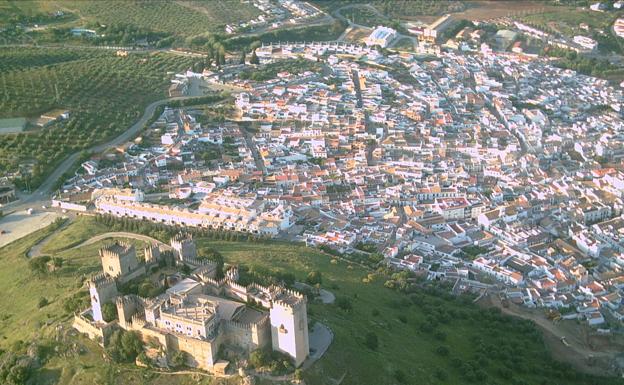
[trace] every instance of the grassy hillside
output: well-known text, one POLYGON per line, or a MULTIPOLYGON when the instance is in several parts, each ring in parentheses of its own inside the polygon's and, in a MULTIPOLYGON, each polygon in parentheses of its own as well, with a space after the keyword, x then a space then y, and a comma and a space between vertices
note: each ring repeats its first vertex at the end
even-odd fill
POLYGON ((166 97, 166 91, 171 75, 167 72, 186 70, 194 61, 187 57, 162 53, 150 54, 132 54, 125 58, 115 57, 113 52, 101 50, 67 50, 63 51, 33 48, 13 48, 0 51, 0 118, 17 117, 27 117, 33 120, 41 114, 56 108, 70 110, 70 118, 66 121, 54 124, 44 129, 37 128, 20 134, 4 135, 0 141, 0 171, 15 171, 22 164, 33 162, 35 166, 32 184, 37 185, 50 167, 69 153, 81 150, 112 137, 126 129, 136 121, 150 102, 166 97))
MULTIPOLYGON (((443 289, 419 290, 409 296, 384 287, 385 277, 380 275, 368 276, 369 272, 357 266, 351 266, 313 249, 290 244, 213 241, 198 239, 200 251, 211 248, 222 253, 227 262, 242 264, 258 274, 293 273, 300 281, 312 270, 322 271, 323 287, 334 292, 340 301, 350 303, 353 309, 345 311, 335 305, 309 304, 311 319, 326 323, 335 332, 335 339, 325 357, 304 373, 307 384, 336 384, 335 380, 342 379, 342 384, 550 384, 618 384, 622 381, 584 376, 550 358, 538 331, 531 323, 478 308, 467 298, 453 298, 443 289), (372 350, 365 342, 365 336, 372 332, 378 337, 379 346, 372 350), (363 283, 364 277, 373 279, 371 283, 363 283)), ((43 230, 0 250, 0 288, 9 300, 0 301, 0 313, 5 317, 0 323, 0 348, 14 347, 17 340, 35 340, 43 342, 56 338, 85 348, 86 353, 73 355, 68 360, 52 354, 40 375, 65 384, 106 383, 120 383, 119 378, 125 378, 127 383, 163 384, 163 375, 156 375, 128 366, 113 366, 99 359, 98 348, 87 341, 68 336, 59 336, 58 325, 67 325, 68 315, 62 305, 78 291, 83 276, 99 269, 96 244, 77 250, 60 251, 53 254, 64 258, 67 264, 61 271, 40 278, 28 268, 25 252, 50 231, 43 230), (52 303, 37 310, 37 301, 43 295, 52 303)), ((76 243, 103 229, 91 218, 83 217, 53 238, 49 245, 52 250, 76 243)), ((170 376, 171 384, 184 383, 191 377, 170 376)))

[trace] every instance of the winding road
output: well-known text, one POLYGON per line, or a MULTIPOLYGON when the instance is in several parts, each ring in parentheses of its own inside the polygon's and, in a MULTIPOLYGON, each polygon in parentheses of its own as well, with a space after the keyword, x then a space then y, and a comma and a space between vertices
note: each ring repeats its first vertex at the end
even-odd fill
POLYGON ((83 247, 100 241, 105 239, 114 238, 125 238, 138 240, 159 245, 163 250, 172 250, 171 246, 168 245, 154 238, 140 234, 125 232, 109 232, 105 233, 99 234, 77 245, 70 248, 71 249, 75 249, 83 247))
MULTIPOLYGON (((22 195, 19 200, 5 205, 5 210, 16 211, 28 209, 30 207, 39 207, 46 204, 53 186, 64 173, 71 169, 80 156, 80 152, 76 152, 65 158, 61 164, 51 173, 47 177, 45 181, 34 191, 28 195, 22 195)), ((165 105, 171 101, 193 99, 197 96, 184 96, 161 99, 150 104, 145 109, 142 117, 126 130, 116 137, 109 141, 92 147, 86 151, 92 154, 102 152, 111 147, 118 146, 128 141, 138 134, 152 116, 158 107, 165 105)), ((212 104, 220 103, 220 100, 212 104)))

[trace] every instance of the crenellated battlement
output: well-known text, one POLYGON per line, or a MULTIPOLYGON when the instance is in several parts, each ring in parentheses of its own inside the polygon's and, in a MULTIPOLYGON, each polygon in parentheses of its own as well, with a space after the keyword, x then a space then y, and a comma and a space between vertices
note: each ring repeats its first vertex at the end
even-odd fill
POLYGON ((239 329, 247 330, 251 330, 253 325, 255 324, 248 323, 244 323, 236 321, 228 320, 224 320, 225 324, 239 329))
POLYGON ((148 300, 137 295, 131 294, 123 296, 121 296, 116 298, 114 303, 118 306, 122 306, 131 304, 134 305, 144 307, 148 302, 148 300))
POLYGON ((237 282, 239 278, 239 275, 238 266, 231 266, 226 272, 225 274, 226 278, 227 278, 234 282, 237 282))
POLYGON ((135 251, 134 245, 131 244, 125 241, 117 241, 106 245, 99 250, 100 257, 116 258, 120 258, 135 251))
POLYGON ((144 259, 146 264, 154 263, 161 259, 161 252, 160 248, 157 244, 153 243, 153 244, 144 248, 144 259))
POLYGON ((191 234, 187 233, 179 233, 170 239, 170 244, 173 249, 174 256, 181 261, 185 261, 197 258, 197 254, 196 247, 191 234))
POLYGON ((216 269, 218 265, 214 262, 210 260, 205 259, 201 259, 194 257, 187 257, 182 260, 182 261, 187 264, 197 267, 204 267, 212 269, 216 269))
POLYGON ((283 306, 282 307, 294 309, 299 307, 303 304, 306 303, 306 299, 304 295, 296 291, 288 289, 282 289, 281 293, 278 294, 273 300, 273 305, 283 306))
POLYGON ((96 274, 90 278, 87 282, 88 286, 91 288, 98 288, 104 286, 114 285, 115 283, 115 279, 109 276, 105 273, 101 272, 96 274))
POLYGON ((235 282, 227 278, 224 279, 225 284, 226 284, 231 288, 241 292, 246 293, 248 292, 249 287, 250 286, 246 287, 235 282))
POLYGON ((178 233, 171 238, 170 243, 176 243, 178 244, 184 241, 192 241, 193 238, 191 233, 185 233, 181 232, 179 233, 178 233))
POLYGON ((146 323, 145 317, 145 313, 143 312, 132 314, 130 322, 133 328, 142 328, 146 323))

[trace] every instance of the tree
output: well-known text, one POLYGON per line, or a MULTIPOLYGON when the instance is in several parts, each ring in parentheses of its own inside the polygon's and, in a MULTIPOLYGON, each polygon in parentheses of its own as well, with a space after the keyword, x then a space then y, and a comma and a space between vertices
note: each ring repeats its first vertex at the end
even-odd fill
POLYGON ((378 338, 377 336, 374 332, 370 331, 366 333, 365 338, 364 344, 370 349, 373 350, 377 350, 378 346, 378 338))
POLYGON ((241 51, 241 56, 239 62, 239 64, 245 64, 246 60, 246 53, 244 49, 242 50, 241 51))
POLYGON ((395 369, 393 376, 394 374, 395 379, 400 383, 404 383, 406 380, 406 376, 404 372, 402 370, 398 369, 396 371, 395 369))
POLYGON ((186 365, 186 361, 187 357, 186 358, 186 353, 182 351, 177 351, 172 355, 171 362, 172 365, 177 368, 180 368, 186 365))
POLYGON ((62 257, 53 257, 52 259, 53 267, 56 269, 54 270, 62 268, 64 261, 62 257))
POLYGON ((337 298, 335 302, 338 307, 344 311, 348 312, 352 310, 353 306, 351 300, 347 297, 342 296, 337 298))
POLYGON ((90 301, 89 294, 87 291, 81 291, 74 294, 70 297, 64 300, 63 305, 63 309, 68 313, 72 313, 76 311, 84 308, 88 305, 90 301))
POLYGON ((133 362, 139 354, 143 351, 142 343, 138 333, 133 331, 128 332, 121 329, 113 332, 109 340, 109 343, 106 351, 113 361, 118 362, 133 362))
POLYGON ((294 375, 294 380, 298 382, 301 382, 303 379, 303 371, 299 368, 295 370, 294 375))
POLYGON ((153 365, 152 361, 143 350, 137 357, 137 360, 141 363, 148 367, 150 367, 153 365))
POLYGON ((48 270, 47 267, 47 263, 51 260, 50 256, 45 255, 45 256, 36 257, 32 258, 29 262, 29 264, 30 270, 39 275, 42 274, 46 274, 48 270))
POLYGON ((309 273, 306 279, 306 282, 311 285, 321 284, 322 282, 322 275, 320 271, 315 270, 309 273))
POLYGON ((38 308, 41 308, 46 306, 50 303, 49 302, 46 297, 40 297, 38 301, 38 308))
POLYGON ((34 359, 27 356, 20 356, 11 351, 4 352, 0 351, 0 383, 8 385, 25 385, 33 374, 34 359))
POLYGON ((440 355, 441 356, 448 356, 450 352, 448 347, 444 346, 438 346, 436 349, 436 353, 440 355))
POLYGON ((109 322, 114 321, 117 317, 117 308, 113 303, 109 302, 103 304, 102 309, 102 314, 104 321, 109 322))
POLYGON ((255 48, 252 52, 251 59, 250 57, 249 63, 252 64, 259 64, 259 58, 257 56, 255 48))
POLYGON ((254 368, 261 368, 267 365, 270 361, 270 355, 266 350, 262 349, 258 349, 251 352, 249 360, 250 365, 254 368))

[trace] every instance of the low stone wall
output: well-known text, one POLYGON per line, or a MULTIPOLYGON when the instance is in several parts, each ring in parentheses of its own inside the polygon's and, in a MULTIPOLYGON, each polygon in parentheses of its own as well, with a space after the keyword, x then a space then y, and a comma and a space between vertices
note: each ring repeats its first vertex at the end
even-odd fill
POLYGON ((103 348, 108 342, 108 340, 113 331, 116 326, 116 323, 106 323, 108 324, 100 323, 96 324, 96 323, 83 316, 84 313, 80 314, 75 314, 73 322, 71 326, 79 332, 87 335, 90 339, 95 341, 99 343, 103 348))

